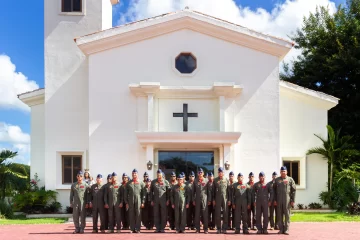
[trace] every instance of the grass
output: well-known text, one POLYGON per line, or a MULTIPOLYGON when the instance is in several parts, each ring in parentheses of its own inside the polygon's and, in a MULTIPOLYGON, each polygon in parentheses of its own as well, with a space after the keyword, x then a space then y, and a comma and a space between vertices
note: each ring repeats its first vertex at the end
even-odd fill
POLYGON ((334 213, 294 213, 291 217, 291 222, 360 222, 360 215, 356 215, 354 216, 341 212, 336 212, 334 213))
POLYGON ((0 225, 15 225, 22 224, 20 225, 37 224, 59 224, 64 223, 69 219, 65 218, 47 218, 29 219, 24 216, 26 215, 17 215, 19 216, 14 216, 14 218, 12 219, 0 219, 0 225))

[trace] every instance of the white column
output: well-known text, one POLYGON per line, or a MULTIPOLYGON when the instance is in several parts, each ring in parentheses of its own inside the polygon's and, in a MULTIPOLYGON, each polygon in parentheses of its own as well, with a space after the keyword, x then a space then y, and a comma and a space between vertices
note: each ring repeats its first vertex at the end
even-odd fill
POLYGON ((154 178, 154 166, 155 168, 154 159, 154 149, 153 145, 150 145, 150 144, 146 146, 146 160, 145 164, 147 164, 149 160, 150 161, 151 161, 153 165, 152 168, 152 170, 147 170, 148 174, 149 174, 149 178, 152 179, 154 178))
POLYGON ((223 156, 224 164, 223 166, 225 170, 226 176, 228 176, 228 174, 231 170, 233 166, 233 164, 231 160, 231 144, 226 144, 225 146, 224 144, 223 156), (226 162, 230 163, 230 169, 228 170, 225 169, 225 164, 226 162))
POLYGON ((225 97, 223 96, 219 96, 219 118, 220 116, 219 122, 220 126, 219 127, 220 132, 224 132, 225 130, 225 97))
POLYGON ((154 100, 154 96, 151 92, 149 95, 148 93, 148 131, 151 132, 154 130, 154 100))

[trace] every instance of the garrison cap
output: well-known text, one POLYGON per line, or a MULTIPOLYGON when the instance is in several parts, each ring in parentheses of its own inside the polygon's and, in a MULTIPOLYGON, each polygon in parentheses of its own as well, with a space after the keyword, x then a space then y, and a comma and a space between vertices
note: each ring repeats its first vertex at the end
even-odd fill
POLYGON ((252 176, 254 176, 254 174, 255 173, 251 172, 249 173, 249 177, 252 176))
POLYGON ((234 176, 234 174, 232 170, 229 174, 229 176, 234 176))
POLYGON ((112 175, 112 177, 117 176, 117 173, 113 172, 112 175))
POLYGON ((262 170, 259 174, 260 177, 265 176, 265 174, 262 170))
POLYGON ((221 167, 219 167, 218 170, 218 172, 223 172, 223 168, 221 167))
POLYGON ((287 170, 286 166, 282 166, 280 170, 283 171, 287 171, 287 170))
POLYGON ((137 169, 133 169, 132 173, 138 173, 137 169))
POLYGON ((99 175, 98 173, 97 178, 102 178, 103 177, 100 173, 99 175))
POLYGON ((240 177, 244 175, 240 172, 239 174, 238 172, 238 177, 240 177))
POLYGON ((274 176, 278 175, 276 171, 275 172, 274 171, 272 175, 274 176))

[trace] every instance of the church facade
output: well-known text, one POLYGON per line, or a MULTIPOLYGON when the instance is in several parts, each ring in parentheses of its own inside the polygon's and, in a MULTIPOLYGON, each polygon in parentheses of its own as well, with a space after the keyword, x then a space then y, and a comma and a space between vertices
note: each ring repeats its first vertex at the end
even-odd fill
POLYGON ((111 28, 112 6, 118 1, 102 0, 83 0, 80 9, 64 9, 63 0, 45 2, 45 88, 19 95, 19 99, 31 107, 31 175, 37 173, 47 189, 57 190, 59 200, 64 207, 69 205, 68 200, 71 183, 75 181, 76 171, 88 169, 94 177, 99 173, 106 175, 113 172, 130 174, 132 169, 137 168, 140 174, 147 171, 152 179, 160 167, 166 174, 172 171, 188 173, 201 167, 207 172, 213 171, 216 176, 219 165, 226 169, 226 174, 232 171, 237 175, 240 171, 246 176, 253 171, 256 177, 263 170, 270 181, 273 171, 279 172, 280 166, 285 165, 297 184, 297 203, 318 202, 318 194, 326 189, 327 175, 327 161, 316 155, 306 155, 306 150, 321 144, 313 133, 326 137, 327 111, 336 106, 339 99, 331 96, 279 80, 279 63, 292 48, 292 43, 282 39, 267 35, 188 9, 111 28))

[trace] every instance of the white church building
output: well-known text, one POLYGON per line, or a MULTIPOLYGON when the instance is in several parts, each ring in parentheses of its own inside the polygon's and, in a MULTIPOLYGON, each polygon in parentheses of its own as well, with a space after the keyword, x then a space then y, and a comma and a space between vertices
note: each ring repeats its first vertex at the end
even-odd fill
POLYGON ((297 184, 296 203, 319 202, 317 194, 326 189, 327 175, 327 161, 316 155, 306 155, 306 150, 321 144, 313 133, 327 137, 328 110, 338 105, 338 98, 279 80, 279 64, 294 45, 289 41, 258 32, 190 9, 174 12, 112 28, 112 5, 117 4, 119 0, 53 0, 45 1, 45 89, 19 94, 19 99, 31 107, 31 175, 37 174, 47 189, 55 190, 59 193, 58 200, 64 207, 69 206, 70 184, 76 181, 76 174, 79 170, 89 169, 94 178, 99 172, 104 176, 112 172, 131 174, 132 169, 137 168, 141 176, 146 170, 152 180, 156 175, 158 167, 167 172, 195 172, 201 167, 207 172, 217 173, 218 166, 226 167, 226 175, 232 170, 236 176, 240 171, 246 176, 252 171, 257 179, 259 172, 264 171, 269 181, 274 170, 279 173, 280 166, 285 165, 297 184))

